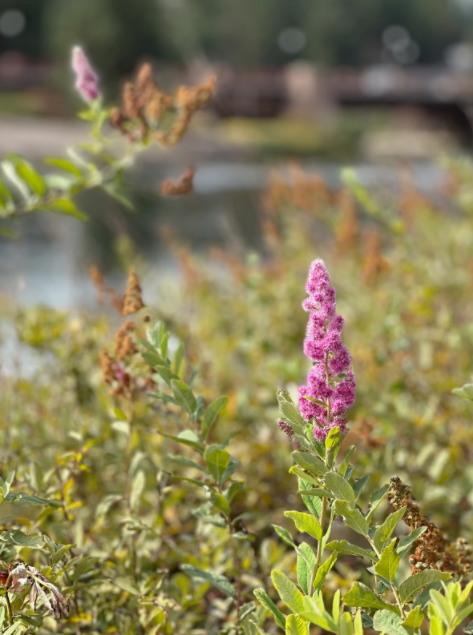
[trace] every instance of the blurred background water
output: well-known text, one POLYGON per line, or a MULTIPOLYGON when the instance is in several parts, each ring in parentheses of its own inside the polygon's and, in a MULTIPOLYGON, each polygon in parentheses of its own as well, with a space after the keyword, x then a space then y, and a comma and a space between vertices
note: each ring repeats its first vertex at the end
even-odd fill
POLYGON ((74 117, 81 103, 74 91, 69 59, 72 44, 83 45, 102 79, 102 89, 108 103, 115 103, 124 82, 145 59, 153 64, 158 85, 165 89, 197 82, 212 71, 218 76, 218 89, 211 106, 197 118, 191 132, 173 151, 150 150, 127 177, 125 188, 137 210, 134 214, 113 200, 92 191, 82 205, 91 213, 89 223, 43 214, 18 221, 18 240, 0 239, 0 291, 23 303, 44 302, 56 307, 89 305, 95 300, 87 275, 89 264, 96 263, 111 276, 120 274, 116 247, 125 236, 147 260, 154 275, 177 275, 161 229, 168 227, 185 242, 202 252, 214 245, 241 252, 260 251, 260 197, 272 171, 295 160, 336 188, 342 166, 354 165, 363 182, 380 187, 395 188, 401 167, 409 166, 415 184, 438 197, 443 178, 437 159, 447 153, 470 152, 472 141, 473 83, 473 0, 354 0, 348 4, 340 0, 257 0, 80 0, 2 0, 0 4, 0 153, 19 152, 39 166, 41 157, 64 154, 65 148, 86 139, 88 129, 74 117), (188 165, 196 166, 195 191, 189 196, 170 200, 159 196, 159 186, 166 177, 178 177, 188 165))

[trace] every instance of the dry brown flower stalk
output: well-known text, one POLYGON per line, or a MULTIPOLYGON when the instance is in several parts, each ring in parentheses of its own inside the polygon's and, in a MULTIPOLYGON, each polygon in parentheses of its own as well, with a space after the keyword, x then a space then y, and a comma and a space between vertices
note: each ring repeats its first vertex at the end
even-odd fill
POLYGON ((129 275, 127 286, 123 299, 122 307, 122 314, 125 316, 135 313, 145 306, 143 302, 141 294, 142 292, 140 284, 135 272, 133 268, 129 275))
POLYGON ((375 282, 381 274, 389 270, 389 265, 381 253, 380 248, 380 240, 378 232, 375 230, 370 230, 366 235, 364 243, 363 279, 369 284, 375 282))
POLYGON ((347 190, 343 190, 338 194, 337 199, 338 206, 341 214, 341 220, 337 225, 335 232, 336 246, 337 251, 340 253, 353 249, 357 245, 360 231, 356 207, 351 195, 347 190))
POLYGON ((472 570, 471 557, 471 549, 464 539, 459 538, 455 545, 447 541, 438 527, 425 516, 420 510, 418 504, 412 496, 409 486, 403 483, 399 477, 393 476, 390 482, 391 487, 388 494, 388 499, 393 507, 397 510, 405 506, 407 508, 403 519, 411 530, 426 526, 426 530, 413 544, 415 551, 409 558, 413 574, 426 569, 436 569, 461 576, 468 574, 472 570))
POLYGON ((105 285, 105 279, 103 274, 97 266, 91 265, 89 268, 89 275, 96 289, 98 302, 101 304, 105 302, 107 297, 118 313, 122 314, 122 301, 120 297, 114 289, 105 285))
POLYGON ((193 116, 197 110, 204 107, 210 100, 215 90, 216 79, 213 75, 203 85, 192 88, 181 86, 175 96, 168 95, 159 90, 154 81, 150 64, 144 64, 139 70, 133 83, 128 82, 124 86, 122 97, 123 107, 112 111, 110 118, 111 125, 116 128, 131 141, 146 141, 153 138, 166 147, 175 145, 186 131, 193 116), (168 114, 171 121, 164 126, 163 120, 168 114))
POLYGON ((172 196, 188 194, 193 191, 193 180, 195 172, 195 168, 189 167, 179 179, 175 181, 168 179, 163 182, 160 189, 161 193, 165 196, 172 196))
POLYGON ((135 326, 134 322, 127 320, 119 329, 115 337, 115 357, 120 360, 132 355, 138 351, 132 340, 132 334, 135 330, 135 326))

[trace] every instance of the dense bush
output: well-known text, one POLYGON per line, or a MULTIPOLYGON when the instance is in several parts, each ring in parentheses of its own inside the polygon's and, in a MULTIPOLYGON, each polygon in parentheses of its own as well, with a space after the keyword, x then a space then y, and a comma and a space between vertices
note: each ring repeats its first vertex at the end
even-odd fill
MULTIPOLYGON (((289 178, 275 177, 261 204, 265 254, 242 257, 214 252, 218 267, 209 267, 168 236, 183 269, 182 285, 157 308, 144 306, 138 276, 132 270, 124 296, 110 288, 96 267, 91 272, 101 300, 109 300, 126 320, 80 312, 58 312, 43 307, 2 309, 4 329, 14 329, 15 339, 0 395, 2 462, 0 556, 0 620, 4 633, 273 633, 279 628, 302 635, 311 628, 347 635, 372 629, 394 635, 419 633, 427 617, 432 635, 450 635, 470 614, 471 468, 470 404, 451 392, 470 378, 473 337, 471 325, 471 165, 460 161, 449 165, 449 212, 438 209, 406 182, 401 191, 369 193, 348 170, 343 191, 330 191, 320 181, 293 170, 289 178), (305 390, 297 392, 308 365, 301 353, 307 315, 300 308, 309 262, 322 257, 332 273, 331 283, 321 260, 313 264, 307 285, 309 320, 305 350, 313 363, 305 390), (334 286, 337 290, 337 310, 345 319, 344 342, 352 357, 340 342, 341 320, 334 317, 334 286), (286 517, 308 538, 293 537, 286 517)), ((79 215, 71 199, 81 190, 98 186, 119 197, 120 174, 153 139, 166 146, 179 140, 196 109, 209 100, 212 84, 195 89, 181 88, 173 98, 157 91, 147 67, 127 89, 122 110, 104 110, 97 95, 97 77, 77 51, 78 87, 90 103, 83 116, 91 121, 96 140, 65 159, 48 161, 66 174, 42 176, 21 157, 6 157, 0 200, 5 219, 45 209, 79 215), (127 140, 122 158, 109 155, 112 144, 103 127, 110 118, 127 140)), ((165 194, 185 194, 192 186, 191 171, 178 183, 166 183, 165 194)), ((456 393, 469 399, 473 392, 468 385, 456 393)))

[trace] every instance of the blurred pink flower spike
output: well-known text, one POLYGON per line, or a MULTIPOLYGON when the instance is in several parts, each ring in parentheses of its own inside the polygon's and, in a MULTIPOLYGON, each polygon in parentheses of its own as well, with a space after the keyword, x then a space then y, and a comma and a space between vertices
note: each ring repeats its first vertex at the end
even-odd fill
POLYGON ((98 78, 82 48, 78 46, 75 46, 72 51, 72 67, 76 74, 77 78, 75 86, 85 101, 90 102, 98 98, 99 94, 98 83, 98 78))

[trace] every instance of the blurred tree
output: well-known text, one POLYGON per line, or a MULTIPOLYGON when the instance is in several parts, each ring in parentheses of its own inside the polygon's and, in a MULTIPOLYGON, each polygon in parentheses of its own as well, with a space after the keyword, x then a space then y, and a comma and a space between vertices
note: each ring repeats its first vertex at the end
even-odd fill
POLYGON ((82 0, 49 0, 46 23, 47 40, 49 49, 54 56, 69 63, 70 49, 73 44, 80 44, 85 48, 101 76, 107 78, 108 86, 118 87, 120 78, 131 73, 143 57, 173 58, 173 51, 159 18, 159 7, 156 0, 82 0))

